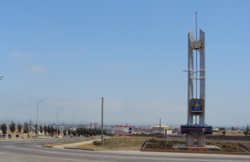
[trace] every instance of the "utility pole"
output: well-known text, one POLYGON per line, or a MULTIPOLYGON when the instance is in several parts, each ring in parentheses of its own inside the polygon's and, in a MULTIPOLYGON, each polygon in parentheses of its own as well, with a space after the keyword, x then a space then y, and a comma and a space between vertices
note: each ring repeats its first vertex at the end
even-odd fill
POLYGON ((74 116, 73 117, 73 132, 74 130, 74 117, 78 116, 76 115, 74 116))
POLYGON ((160 129, 160 135, 161 133, 161 117, 159 121, 160 129))
POLYGON ((43 99, 42 99, 38 101, 37 102, 37 139, 38 137, 38 126, 39 128, 38 119, 38 103, 43 101, 43 99))
POLYGON ((102 124, 101 128, 102 126, 101 138, 102 148, 103 146, 103 96, 102 99, 102 107, 101 120, 101 126, 102 124))
POLYGON ((58 110, 61 110, 63 108, 59 108, 57 111, 57 138, 58 136, 58 110))
POLYGON ((6 123, 7 127, 7 131, 5 132, 8 132, 9 122, 9 118, 7 118, 6 123))
POLYGON ((31 117, 30 119, 29 130, 30 132, 32 128, 31 125, 32 121, 31 123, 31 117))

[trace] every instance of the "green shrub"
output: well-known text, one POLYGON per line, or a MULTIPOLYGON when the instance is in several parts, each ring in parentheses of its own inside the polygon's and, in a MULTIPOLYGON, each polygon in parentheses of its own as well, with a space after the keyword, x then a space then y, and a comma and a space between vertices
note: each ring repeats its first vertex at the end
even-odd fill
POLYGON ((186 142, 184 141, 180 141, 180 144, 186 144, 186 142))
POLYGON ((172 143, 174 144, 178 144, 180 142, 177 140, 173 140, 172 143))
POLYGON ((166 144, 168 142, 166 141, 162 140, 158 142, 161 144, 166 144))
POLYGON ((211 142, 206 142, 206 145, 211 145, 211 142))
POLYGON ((156 143, 159 141, 154 138, 151 139, 149 139, 149 142, 156 143))
POLYGON ((93 141, 93 144, 96 146, 101 146, 101 142, 99 141, 93 141))
POLYGON ((224 144, 223 143, 222 148, 227 148, 227 146, 228 145, 224 144))

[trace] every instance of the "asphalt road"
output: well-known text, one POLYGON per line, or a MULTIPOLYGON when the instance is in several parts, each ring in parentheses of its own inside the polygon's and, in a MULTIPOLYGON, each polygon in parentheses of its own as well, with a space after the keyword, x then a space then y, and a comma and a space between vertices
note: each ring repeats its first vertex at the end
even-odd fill
POLYGON ((192 162, 190 161, 199 162, 236 162, 243 161, 250 162, 250 156, 242 155, 223 155, 201 154, 173 153, 155 153, 151 152, 129 151, 89 151, 79 150, 65 149, 61 149, 42 147, 41 146, 45 144, 57 143, 61 142, 81 140, 86 140, 86 138, 74 139, 66 138, 61 139, 54 139, 32 140, 26 140, 0 141, 0 162, 63 162, 76 162, 80 161, 85 162, 85 161, 106 162, 122 162, 126 161, 141 162, 176 162, 192 162))

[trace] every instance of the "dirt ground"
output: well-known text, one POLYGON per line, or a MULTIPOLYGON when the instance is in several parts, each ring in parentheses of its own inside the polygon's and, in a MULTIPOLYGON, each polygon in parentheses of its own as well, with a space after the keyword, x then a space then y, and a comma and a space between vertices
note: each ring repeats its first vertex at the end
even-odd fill
MULTIPOLYGON (((230 130, 230 131, 227 130, 225 135, 228 136, 245 136, 244 131, 239 131, 233 130, 235 131, 230 130)), ((223 135, 223 133, 222 132, 224 131, 218 131, 220 132, 213 132, 213 135, 223 135)))
MULTIPOLYGON (((93 149, 140 149, 144 141, 153 138, 151 137, 112 137, 114 138, 105 139, 104 142, 104 147, 94 145, 93 143, 86 144, 74 147, 76 148, 93 149)), ((228 140, 218 140, 208 139, 206 140, 207 144, 212 145, 222 146, 224 144, 230 144, 234 146, 238 146, 239 142, 240 143, 248 147, 250 147, 250 141, 246 141, 228 140)), ((154 138, 158 140, 171 141, 176 140, 185 142, 185 139, 175 138, 168 139, 166 138, 154 138)), ((196 138, 193 142, 197 142, 196 138)))

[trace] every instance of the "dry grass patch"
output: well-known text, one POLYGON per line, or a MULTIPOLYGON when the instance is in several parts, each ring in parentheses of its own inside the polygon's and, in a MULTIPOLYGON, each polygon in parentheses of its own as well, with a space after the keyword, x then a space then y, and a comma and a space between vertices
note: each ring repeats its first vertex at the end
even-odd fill
MULTIPOLYGON (((238 145, 240 143, 248 147, 250 147, 250 141, 245 141, 237 140, 218 140, 208 139, 205 141, 210 142, 211 142, 211 145, 216 145, 220 146, 224 144, 230 144, 234 146, 234 145, 238 145)), ((248 139, 250 140, 250 138, 248 139)))
MULTIPOLYGON (((230 130, 226 130, 226 134, 224 135, 229 136, 245 136, 244 133, 244 131, 230 130)), ((213 132, 213 135, 223 135, 223 133, 222 132, 224 131, 218 131, 220 132, 213 132)))
MULTIPOLYGON (((88 149, 138 149, 138 151, 141 147, 143 142, 146 140, 152 139, 152 137, 135 137, 131 136, 133 137, 117 137, 105 138, 104 141, 104 147, 101 147, 101 145, 98 146, 93 144, 93 142, 89 143, 90 144, 85 144, 73 147, 75 148, 88 149)), ((219 140, 207 139, 206 142, 207 145, 214 145, 221 146, 224 144, 231 144, 232 146, 236 146, 240 143, 248 147, 250 147, 250 141, 246 141, 228 140, 219 140)), ((181 142, 184 146, 185 144, 185 138, 173 138, 169 139, 165 138, 154 138, 157 140, 169 142, 178 142, 175 144, 179 144, 181 142)), ((197 143, 197 139, 195 139, 194 141, 196 145, 197 143)), ((102 141, 99 141, 99 145, 100 143, 102 141)))
POLYGON ((74 148, 91 149, 138 149, 138 151, 141 147, 143 142, 146 140, 150 139, 152 137, 114 137, 110 138, 104 139, 104 147, 100 146, 97 146, 92 143, 88 144, 86 144, 74 147, 74 148))

